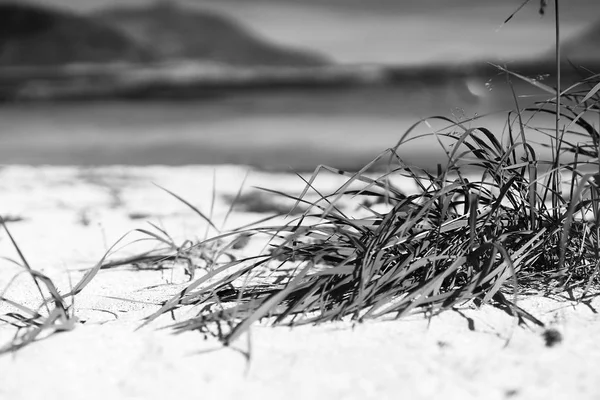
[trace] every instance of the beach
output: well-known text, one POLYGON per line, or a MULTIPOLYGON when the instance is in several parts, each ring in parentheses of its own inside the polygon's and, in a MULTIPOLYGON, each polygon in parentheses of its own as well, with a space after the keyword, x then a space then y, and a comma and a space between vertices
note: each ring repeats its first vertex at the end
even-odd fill
MULTIPOLYGON (((514 318, 496 307, 467 304, 430 319, 420 314, 399 320, 379 320, 358 324, 348 321, 292 328, 273 328, 259 322, 228 348, 193 331, 177 335, 164 327, 173 322, 166 315, 138 330, 144 319, 189 282, 184 266, 175 262, 161 269, 125 266, 100 271, 83 291, 74 297, 72 307, 77 320, 71 330, 44 337, 20 350, 0 356, 0 399, 47 399, 84 398, 88 399, 241 398, 339 399, 392 398, 528 399, 599 398, 597 365, 600 361, 598 298, 579 303, 567 294, 544 297, 532 294, 521 295, 517 304, 547 325, 516 325, 514 318), (558 331, 558 339, 548 340, 547 330, 558 331)), ((11 165, 0 168, 0 214, 8 221, 6 225, 31 267, 50 277, 63 294, 125 234, 129 233, 121 242, 111 260, 153 248, 155 241, 133 242, 145 236, 135 229, 153 229, 149 222, 167 231, 176 243, 207 238, 206 223, 191 209, 161 188, 168 189, 211 217, 221 232, 256 221, 267 215, 243 206, 228 214, 231 201, 243 184, 243 193, 254 192, 253 185, 298 195, 306 184, 293 173, 267 172, 241 166, 56 167, 11 165)), ((28 274, 6 259, 1 260, 0 285, 4 297, 31 307, 39 307, 40 300, 28 274)), ((333 174, 320 177, 316 185, 324 191, 333 190, 344 182, 344 177, 333 174)), ((19 258, 5 231, 0 234, 0 256, 15 260, 19 258)), ((0 330, 1 346, 10 341, 16 330, 2 323, 0 330)), ((238 251, 247 257, 263 250, 261 243, 252 243, 238 251)))

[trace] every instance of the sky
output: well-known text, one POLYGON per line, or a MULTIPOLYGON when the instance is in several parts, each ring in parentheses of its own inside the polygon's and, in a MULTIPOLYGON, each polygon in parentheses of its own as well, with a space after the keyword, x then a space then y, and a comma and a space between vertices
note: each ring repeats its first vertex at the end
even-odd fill
MULTIPOLYGON (((476 60, 509 62, 516 59, 534 58, 550 50, 554 42, 553 23, 554 11, 551 0, 544 18, 538 14, 539 0, 531 0, 506 26, 501 23, 522 4, 522 0, 177 0, 183 4, 200 9, 213 10, 230 16, 261 37, 275 43, 319 52, 340 63, 414 64, 429 63, 458 63, 476 60)), ((561 3, 562 36, 568 38, 577 34, 594 22, 600 22, 600 0, 568 0, 561 3)), ((36 0, 41 3, 72 9, 81 12, 89 12, 110 6, 151 4, 154 0, 36 0)))

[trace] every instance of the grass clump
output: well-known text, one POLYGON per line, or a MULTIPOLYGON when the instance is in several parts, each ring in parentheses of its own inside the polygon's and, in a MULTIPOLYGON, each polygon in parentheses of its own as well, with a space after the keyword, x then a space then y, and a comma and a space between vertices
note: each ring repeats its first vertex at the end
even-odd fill
POLYGON ((196 330, 216 336, 227 345, 238 338, 255 322, 265 318, 270 324, 292 326, 348 319, 358 322, 387 316, 397 318, 419 311, 434 315, 470 300, 497 305, 520 320, 544 325, 516 304, 518 294, 528 291, 548 292, 580 289, 581 301, 598 281, 600 239, 598 221, 600 133, 590 120, 599 117, 600 75, 586 72, 589 77, 563 91, 560 82, 560 54, 558 20, 558 1, 555 1, 557 26, 557 84, 555 88, 502 69, 507 75, 518 77, 549 93, 553 97, 530 108, 518 109, 508 115, 505 133, 494 132, 482 126, 466 127, 466 123, 480 123, 479 119, 457 123, 443 117, 432 118, 449 124, 447 128, 429 134, 443 149, 448 161, 434 173, 404 163, 397 151, 404 144, 424 136, 408 137, 426 119, 416 124, 393 146, 355 174, 325 166, 318 167, 295 204, 308 203, 308 209, 287 223, 275 226, 257 226, 243 230, 245 235, 266 234, 271 238, 271 252, 248 259, 219 264, 168 301, 145 322, 180 308, 194 306, 198 315, 172 324, 176 331, 196 330), (318 175, 327 171, 348 177, 345 184, 326 196, 311 186, 318 175), (358 199, 365 213, 357 216, 346 213, 340 205, 347 198, 358 199), (398 177, 411 180, 418 190, 407 194, 392 183, 398 177), (387 156, 389 165, 385 174, 373 175, 369 169, 387 156), (554 126, 535 125, 543 116, 553 116, 554 126), (312 189, 320 196, 316 202, 306 202, 305 195, 312 189), (387 207, 370 207, 379 202, 387 207))
MULTIPOLYGON (((538 115, 548 112, 554 100, 518 112, 513 122, 509 119, 506 142, 502 143, 493 132, 483 127, 468 128, 442 117, 436 118, 450 125, 447 129, 433 133, 449 160, 434 173, 405 164, 397 153, 400 146, 410 140, 408 131, 395 147, 385 152, 355 174, 321 165, 306 183, 305 191, 295 200, 308 206, 304 212, 284 224, 273 226, 259 225, 216 237, 220 239, 231 234, 270 236, 271 251, 252 258, 214 264, 207 273, 164 304, 147 322, 182 307, 193 306, 200 310, 196 317, 175 323, 173 327, 176 331, 196 330, 217 335, 226 345, 236 339, 256 321, 267 318, 271 324, 292 326, 347 319, 358 321, 386 316, 398 318, 417 311, 434 315, 470 300, 498 305, 521 320, 542 323, 517 306, 515 297, 525 289, 548 291, 582 289, 585 293, 597 281, 599 240, 597 220, 598 206, 598 131, 585 118, 598 113, 597 74, 565 93, 566 103, 560 117, 568 121, 560 144, 550 143, 551 153, 563 157, 571 153, 570 161, 562 163, 539 157, 540 146, 527 138, 528 132, 546 133, 526 120, 527 113, 538 115), (312 185, 318 175, 327 172, 347 176, 346 183, 330 194, 322 195, 312 185), (353 199, 363 206, 360 215, 350 215, 339 205, 353 199), (399 178, 412 181, 417 190, 408 194, 392 183, 399 178), (377 177, 369 169, 387 156, 389 169, 377 177), (318 200, 310 203, 304 199, 311 189, 319 195, 318 200), (588 140, 574 144, 566 139, 567 135, 588 140)), ((216 238, 198 244, 204 246, 216 238)))
POLYGON ((10 240, 18 256, 16 260, 2 257, 6 260, 18 266, 31 277, 39 296, 39 306, 32 308, 20 302, 10 299, 6 294, 18 275, 14 277, 0 293, 0 306, 7 311, 0 315, 0 325, 7 325, 15 328, 15 334, 12 340, 5 344, 0 346, 0 354, 17 351, 40 339, 48 337, 56 333, 73 330, 78 320, 74 312, 74 308, 66 302, 69 298, 73 299, 88 285, 98 272, 112 248, 108 250, 107 254, 74 285, 68 293, 61 294, 51 278, 39 271, 34 269, 28 262, 9 230, 4 219, 0 216, 0 224, 10 240))
POLYGON ((183 307, 196 307, 198 316, 177 322, 172 327, 177 331, 196 330, 217 336, 227 345, 235 340, 255 322, 264 319, 274 325, 292 326, 347 319, 360 322, 368 319, 386 317, 399 318, 417 311, 434 315, 471 300, 497 305, 521 320, 543 325, 539 320, 518 307, 517 296, 526 291, 548 292, 580 289, 581 300, 598 281, 599 260, 598 201, 600 133, 589 120, 599 116, 600 75, 593 75, 563 92, 549 100, 509 114, 503 142, 498 139, 501 135, 484 127, 467 127, 443 117, 433 118, 448 124, 447 128, 431 133, 447 155, 447 162, 434 173, 405 164, 397 152, 401 145, 424 136, 408 137, 425 120, 420 121, 403 136, 399 142, 356 173, 325 166, 318 167, 295 202, 307 208, 287 223, 273 226, 256 225, 202 242, 199 247, 229 235, 267 235, 270 239, 270 251, 252 258, 216 263, 206 273, 164 304, 145 323, 183 307), (346 176, 346 183, 330 194, 319 193, 313 186, 314 179, 326 172, 346 176), (558 134, 553 129, 535 125, 536 118, 552 114, 557 120, 566 121, 558 134), (417 190, 409 194, 393 184, 399 178, 412 181, 417 190), (361 213, 350 214, 340 205, 350 199, 362 205, 361 213), (387 157, 387 172, 377 175, 371 172, 371 167, 387 157), (318 201, 306 201, 309 190, 318 194, 318 201), (554 115, 560 98, 560 115, 554 115))

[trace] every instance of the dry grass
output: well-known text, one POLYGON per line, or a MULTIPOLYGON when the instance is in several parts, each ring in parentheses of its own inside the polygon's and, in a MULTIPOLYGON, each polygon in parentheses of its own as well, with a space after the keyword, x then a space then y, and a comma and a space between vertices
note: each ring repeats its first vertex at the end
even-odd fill
POLYGON ((303 325, 339 320, 361 321, 385 317, 398 318, 417 312, 432 316, 468 301, 497 305, 523 322, 542 323, 517 306, 516 297, 525 290, 543 292, 581 290, 581 299, 598 280, 600 239, 598 223, 600 133, 591 121, 600 117, 600 75, 588 73, 588 77, 562 92, 526 77, 519 77, 550 93, 551 98, 530 109, 518 109, 507 116, 506 140, 482 126, 472 128, 443 117, 435 118, 448 123, 448 129, 431 133, 447 155, 448 162, 433 173, 405 164, 397 152, 408 141, 423 139, 410 135, 420 121, 393 146, 356 173, 325 166, 317 167, 293 209, 283 209, 254 194, 245 198, 240 191, 231 201, 230 213, 238 203, 252 211, 286 213, 293 217, 287 223, 269 226, 272 216, 232 232, 220 232, 209 216, 176 194, 168 192, 195 211, 217 235, 200 242, 178 244, 160 227, 138 230, 161 247, 135 257, 111 262, 100 261, 65 295, 61 295, 49 278, 31 268, 2 220, 5 229, 19 255, 18 263, 32 278, 40 294, 41 306, 34 310, 1 296, 1 300, 17 310, 2 316, 2 321, 17 327, 18 335, 1 352, 14 351, 34 341, 40 334, 72 329, 75 318, 65 300, 80 293, 100 269, 130 264, 163 265, 167 262, 184 261, 191 280, 188 286, 146 319, 145 324, 183 307, 199 310, 196 316, 175 322, 171 327, 177 332, 195 330, 218 337, 225 344, 231 344, 255 322, 265 320, 274 325, 303 325), (243 247, 248 238, 260 235, 270 238, 271 250, 245 259, 237 259, 233 250, 243 247), (347 177, 346 183, 330 194, 319 193, 312 184, 319 174, 330 172, 347 177), (550 128, 536 126, 536 119, 549 114, 566 123, 550 128), (399 177, 412 180, 418 191, 410 194, 392 184, 399 177), (361 211, 351 215, 339 206, 350 200, 362 205, 361 211), (387 171, 377 176, 371 172, 371 167, 387 159, 387 171), (306 201, 308 191, 315 191, 318 201, 306 201), (545 138, 541 144, 531 140, 532 132, 545 138), (550 159, 539 156, 544 148, 549 148, 550 159), (204 273, 196 280, 195 271, 200 267, 204 273), (299 214, 294 214, 300 204, 304 207, 299 214))
MULTIPOLYGON (((333 193, 321 196, 302 213, 286 224, 274 226, 259 225, 219 236, 218 241, 236 234, 267 235, 272 238, 272 251, 249 259, 220 262, 215 259, 207 272, 149 317, 146 323, 182 307, 194 307, 200 310, 197 316, 173 324, 175 331, 195 330, 215 335, 227 345, 235 340, 255 322, 264 319, 274 325, 300 325, 347 319, 356 321, 387 316, 398 318, 417 311, 434 315, 468 301, 496 304, 520 320, 541 324, 536 318, 517 307, 516 297, 522 290, 544 292, 581 289, 581 299, 597 281, 599 239, 597 222, 598 204, 598 131, 587 119, 598 116, 598 94, 600 75, 593 75, 563 93, 560 118, 566 123, 557 145, 555 132, 535 126, 535 118, 554 111, 556 98, 509 115, 507 140, 502 144, 497 135, 483 127, 469 128, 440 117, 451 125, 444 131, 434 133, 450 160, 434 174, 406 165, 397 154, 397 149, 412 138, 406 133, 396 146, 383 153, 360 171, 352 173, 325 166, 318 167, 296 203, 303 203, 317 175, 328 172, 347 176, 347 181, 333 193), (388 206, 384 212, 365 206, 368 216, 348 216, 337 204, 351 198, 362 204, 382 203, 388 206), (411 179, 420 190, 408 195, 391 183, 398 176, 411 179), (368 171, 383 158, 388 158, 388 171, 376 178, 368 171), (533 131, 547 135, 548 141, 537 144, 527 138, 533 131), (550 147, 551 159, 543 160, 538 155, 540 145, 550 147), (576 143, 568 142, 567 137, 582 139, 576 143)), ((213 238, 191 247, 202 247, 213 242, 213 238)))
POLYGON ((71 307, 67 304, 67 300, 74 297, 84 290, 96 275, 107 257, 118 243, 118 241, 95 266, 86 272, 79 282, 74 285, 68 293, 62 295, 50 278, 30 265, 10 232, 3 218, 0 218, 0 223, 11 242, 18 256, 16 260, 5 258, 4 259, 22 268, 31 278, 39 295, 39 306, 34 309, 6 297, 6 293, 15 280, 12 280, 0 293, 0 302, 9 308, 8 312, 0 315, 0 323, 11 325, 16 329, 15 335, 12 341, 0 347, 0 354, 16 351, 42 338, 47 337, 55 333, 72 330, 78 320, 71 307))

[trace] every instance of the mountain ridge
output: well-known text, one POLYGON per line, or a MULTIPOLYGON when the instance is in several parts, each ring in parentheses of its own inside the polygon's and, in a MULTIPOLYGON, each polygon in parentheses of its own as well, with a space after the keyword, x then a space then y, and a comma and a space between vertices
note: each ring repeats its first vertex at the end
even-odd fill
POLYGON ((99 22, 71 12, 49 7, 44 7, 27 3, 3 2, 0 5, 0 66, 52 66, 77 63, 99 63, 119 61, 132 62, 146 62, 152 60, 152 55, 133 43, 123 34, 99 22))
POLYGON ((22 66, 45 67, 84 63, 151 63, 185 59, 204 62, 208 61, 241 66, 291 66, 298 67, 323 65, 328 63, 325 58, 307 51, 293 50, 271 44, 253 35, 230 18, 211 12, 189 10, 173 5, 165 6, 161 3, 143 7, 116 7, 85 15, 66 10, 26 2, 2 1, 0 5, 0 66, 22 66))
POLYGON ((157 2, 152 5, 144 7, 123 7, 119 6, 102 10, 92 15, 126 35, 143 47, 152 49, 159 59, 167 60, 172 59, 207 60, 231 65, 246 66, 291 66, 295 67, 324 65, 329 62, 323 57, 309 52, 274 45, 260 38, 230 18, 212 11, 190 9, 173 3, 157 2))

